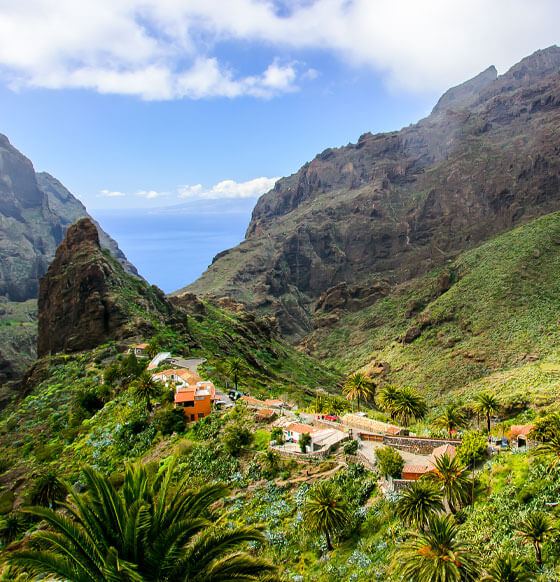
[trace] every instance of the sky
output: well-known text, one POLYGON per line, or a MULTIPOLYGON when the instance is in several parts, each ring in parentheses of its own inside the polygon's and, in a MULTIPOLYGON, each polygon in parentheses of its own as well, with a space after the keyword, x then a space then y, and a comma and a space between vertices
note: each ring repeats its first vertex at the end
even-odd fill
MULTIPOLYGON (((560 2, 551 0, 247 0, 0 0, 0 132, 33 161, 37 171, 48 171, 66 185, 110 231, 130 257, 142 263, 143 253, 136 252, 141 231, 131 240, 135 216, 159 215, 152 223, 164 224, 163 214, 184 217, 184 229, 206 228, 217 214, 230 214, 231 220, 216 220, 215 244, 207 247, 198 235, 184 249, 202 261, 180 277, 190 283, 218 251, 242 239, 256 197, 270 189, 277 178, 291 174, 322 150, 356 141, 362 133, 396 130, 426 116, 444 91, 494 64, 501 74, 526 55, 559 42, 560 2), (221 248, 219 229, 224 230, 221 248)), ((163 263, 138 267, 142 272, 169 292, 177 282, 162 279, 163 263)))

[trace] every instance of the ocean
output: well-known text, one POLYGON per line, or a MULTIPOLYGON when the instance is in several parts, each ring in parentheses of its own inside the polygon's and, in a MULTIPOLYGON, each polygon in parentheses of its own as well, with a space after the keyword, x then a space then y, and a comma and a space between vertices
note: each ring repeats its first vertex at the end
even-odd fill
POLYGON ((145 279, 168 293, 176 290, 196 280, 210 264, 216 254, 243 241, 255 200, 235 200, 235 204, 228 204, 229 201, 210 201, 199 205, 191 204, 172 208, 116 210, 93 210, 89 213, 100 223, 104 230, 118 242, 119 246, 145 279))

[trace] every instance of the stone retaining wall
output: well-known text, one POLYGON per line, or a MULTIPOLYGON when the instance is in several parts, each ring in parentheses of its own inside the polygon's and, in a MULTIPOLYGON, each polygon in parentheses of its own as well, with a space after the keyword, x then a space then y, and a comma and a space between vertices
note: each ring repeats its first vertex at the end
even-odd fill
POLYGON ((461 445, 461 440, 431 438, 427 437, 412 437, 390 436, 383 436, 383 444, 402 450, 417 454, 430 455, 434 449, 440 446, 448 444, 454 446, 457 450, 461 445))

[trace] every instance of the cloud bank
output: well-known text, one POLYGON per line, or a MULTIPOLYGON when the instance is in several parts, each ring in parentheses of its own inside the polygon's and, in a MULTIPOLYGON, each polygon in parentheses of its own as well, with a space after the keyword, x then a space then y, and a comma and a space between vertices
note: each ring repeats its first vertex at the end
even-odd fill
MULTIPOLYGON (((178 186, 174 192, 159 191, 145 189, 134 192, 133 196, 142 198, 151 201, 157 199, 165 198, 167 204, 176 203, 180 201, 191 201, 231 199, 253 199, 258 197, 271 189, 279 178, 260 177, 244 182, 237 182, 233 180, 224 180, 209 188, 205 188, 200 184, 178 186)), ((97 197, 112 198, 118 198, 131 195, 122 192, 105 189, 99 193, 97 197)))
POLYGON ((332 56, 349 65, 368 68, 383 75, 389 86, 412 92, 442 90, 494 64, 502 71, 533 51, 559 42, 560 4, 555 0, 421 0, 23 0, 0 3, 0 74, 11 87, 84 88, 106 93, 134 95, 147 100, 250 96, 267 99, 294 90, 317 75, 315 70, 304 63, 320 54, 332 56), (240 72, 243 63, 217 56, 236 44, 257 53, 263 48, 276 55, 264 69, 250 74, 240 72))

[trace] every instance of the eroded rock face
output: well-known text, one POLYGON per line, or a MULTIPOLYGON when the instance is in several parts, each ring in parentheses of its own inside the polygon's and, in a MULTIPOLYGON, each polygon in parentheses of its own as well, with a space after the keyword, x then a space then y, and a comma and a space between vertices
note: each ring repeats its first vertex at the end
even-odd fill
POLYGON ((38 324, 38 357, 63 351, 70 352, 91 349, 110 340, 118 340, 128 337, 153 334, 156 324, 173 318, 174 310, 160 290, 126 274, 119 263, 106 251, 101 248, 97 229, 90 219, 82 218, 68 228, 66 236, 57 249, 55 257, 46 274, 40 281, 38 304, 39 313, 38 324), (129 291, 135 286, 133 294, 129 291))
MULTIPOLYGON (((560 48, 552 47, 529 57, 498 78, 493 67, 443 96, 429 117, 398 132, 375 135, 365 133, 356 144, 324 151, 295 174, 281 180, 257 202, 244 243, 217 256, 205 274, 187 289, 199 295, 210 291, 219 296, 230 296, 275 315, 284 331, 295 340, 310 332, 316 310, 325 312, 347 304, 358 306, 349 296, 349 288, 367 288, 380 279, 394 286, 445 264, 459 254, 502 231, 560 208, 560 149, 557 136, 560 129, 560 48)), ((441 278, 440 293, 451 283, 441 278)))
MULTIPOLYGON (((7 137, 0 134, 0 295, 12 301, 21 301, 38 297, 38 280, 46 271, 55 254, 56 248, 62 240, 68 226, 80 217, 88 216, 86 209, 60 182, 48 174, 42 173, 36 174, 31 162, 11 145, 7 137)), ((101 238, 102 246, 110 249, 129 272, 137 275, 136 269, 127 260, 115 241, 111 238, 97 225, 101 238)))

